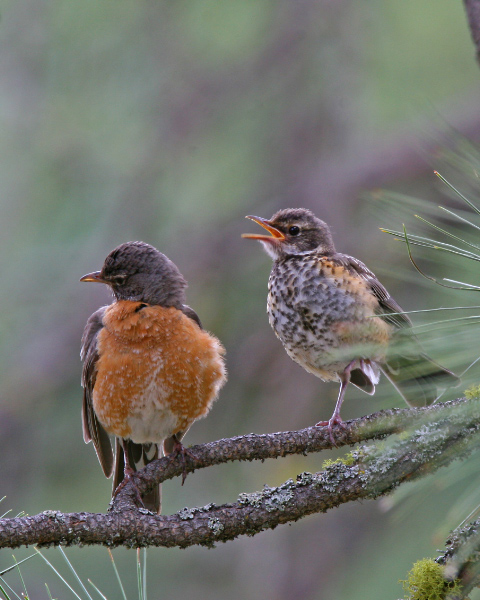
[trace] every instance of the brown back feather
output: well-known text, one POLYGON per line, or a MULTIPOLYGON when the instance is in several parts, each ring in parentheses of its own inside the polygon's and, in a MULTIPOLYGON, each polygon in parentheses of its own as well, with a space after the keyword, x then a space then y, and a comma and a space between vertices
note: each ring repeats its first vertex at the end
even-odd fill
POLYGON ((87 322, 82 338, 81 357, 83 361, 82 381, 82 385, 84 389, 82 411, 83 435, 85 443, 92 441, 99 461, 103 471, 106 477, 110 477, 113 470, 113 455, 112 448, 109 436, 98 420, 93 407, 93 392, 96 376, 96 364, 98 360, 97 343, 98 334, 103 327, 102 320, 106 307, 102 307, 90 316, 87 322))

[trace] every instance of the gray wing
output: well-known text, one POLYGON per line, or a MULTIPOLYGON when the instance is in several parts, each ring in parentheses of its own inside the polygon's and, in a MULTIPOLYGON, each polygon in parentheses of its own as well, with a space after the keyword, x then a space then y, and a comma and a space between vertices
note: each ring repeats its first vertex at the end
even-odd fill
POLYGON ((379 301, 378 316, 396 327, 396 331, 392 340, 385 363, 381 367, 383 372, 396 388, 410 406, 423 406, 431 404, 438 396, 438 388, 446 388, 458 385, 460 380, 454 373, 438 364, 425 353, 421 345, 411 328, 413 324, 407 314, 390 314, 404 311, 373 274, 361 261, 346 255, 340 255, 343 264, 357 273, 368 282, 372 291, 379 301))
POLYGON ((181 309, 184 314, 197 323, 201 330, 202 329, 203 329, 201 322, 197 314, 190 306, 186 305, 182 305, 181 309))
POLYGON ((82 385, 84 389, 82 411, 83 435, 85 443, 92 441, 100 464, 106 477, 110 477, 113 470, 113 453, 109 436, 98 420, 93 407, 93 393, 96 377, 96 364, 99 357, 97 349, 97 340, 98 334, 103 327, 102 320, 107 307, 102 307, 89 317, 82 338, 82 343, 80 356, 83 362, 82 385))

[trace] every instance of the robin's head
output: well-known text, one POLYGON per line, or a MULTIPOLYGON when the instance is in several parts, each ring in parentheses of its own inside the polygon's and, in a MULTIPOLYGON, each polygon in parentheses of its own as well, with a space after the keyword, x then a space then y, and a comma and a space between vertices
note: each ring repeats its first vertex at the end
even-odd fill
POLYGON ((286 255, 296 255, 315 250, 327 255, 334 254, 335 250, 330 230, 327 224, 315 216, 310 210, 302 208, 280 210, 273 215, 270 220, 254 216, 245 217, 252 220, 264 227, 270 235, 264 234, 243 234, 241 237, 259 240, 267 252, 274 260, 286 255))
POLYGON ((114 295, 117 300, 126 300, 139 301, 154 305, 169 306, 181 306, 185 301, 185 291, 187 284, 185 280, 174 263, 154 247, 141 241, 134 241, 125 243, 117 247, 106 257, 101 271, 90 273, 82 277, 79 281, 97 282, 104 283, 110 286, 114 295))

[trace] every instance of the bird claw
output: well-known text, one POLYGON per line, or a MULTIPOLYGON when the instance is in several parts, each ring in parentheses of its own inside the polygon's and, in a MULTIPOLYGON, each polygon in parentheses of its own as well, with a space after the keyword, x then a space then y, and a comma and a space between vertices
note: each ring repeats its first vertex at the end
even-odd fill
POLYGON ((345 430, 347 429, 347 426, 340 416, 337 414, 333 414, 329 421, 321 421, 315 424, 318 427, 327 427, 329 435, 329 439, 334 446, 337 447, 337 445, 333 431, 333 426, 337 426, 345 430))
POLYGON ((185 457, 187 456, 194 461, 198 460, 195 454, 188 449, 179 441, 175 439, 175 444, 173 449, 170 455, 174 462, 178 456, 181 456, 182 468, 182 486, 183 486, 187 476, 186 465, 185 457))
MULTIPOLYGON (((132 478, 132 476, 136 471, 129 466, 125 466, 124 471, 124 478, 117 487, 112 494, 112 498, 116 498, 118 494, 123 488, 132 478)), ((138 506, 145 508, 145 506, 139 490, 137 486, 133 480, 132 485, 135 492, 135 498, 138 506)))

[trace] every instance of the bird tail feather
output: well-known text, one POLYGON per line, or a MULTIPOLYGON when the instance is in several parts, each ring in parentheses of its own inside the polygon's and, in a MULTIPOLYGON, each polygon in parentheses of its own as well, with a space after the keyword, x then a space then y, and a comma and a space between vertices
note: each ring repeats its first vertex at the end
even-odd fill
MULTIPOLYGON (((153 443, 143 444, 137 444, 129 440, 123 440, 123 444, 128 455, 128 460, 131 467, 137 471, 159 457, 159 446, 153 443)), ((118 486, 124 479, 124 471, 125 467, 124 450, 122 446, 122 441, 118 438, 115 439, 115 464, 112 495, 118 486)), ((160 514, 161 508, 161 485, 157 485, 156 488, 147 493, 142 495, 142 501, 146 509, 152 512, 160 514)))
POLYGON ((416 407, 427 406, 433 403, 446 389, 459 385, 460 379, 454 373, 438 364, 424 353, 414 356, 398 356, 389 360, 381 366, 382 371, 404 399, 409 406, 416 407))

